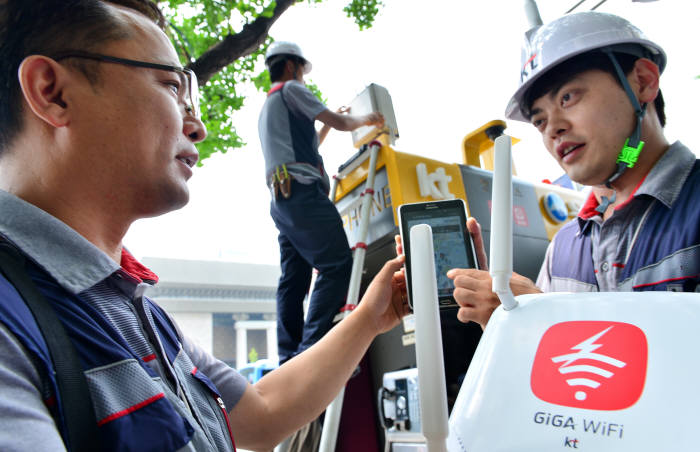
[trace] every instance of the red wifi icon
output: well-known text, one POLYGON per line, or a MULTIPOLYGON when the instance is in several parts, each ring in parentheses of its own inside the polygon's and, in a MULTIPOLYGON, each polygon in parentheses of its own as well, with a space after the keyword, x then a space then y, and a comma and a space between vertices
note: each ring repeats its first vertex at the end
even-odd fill
POLYGON ((648 345, 643 331, 637 327, 627 323, 599 321, 573 321, 556 324, 549 328, 542 337, 535 356, 531 376, 531 387, 535 396, 546 402, 564 406, 600 410, 618 410, 626 408, 636 403, 643 391, 646 375, 648 345))

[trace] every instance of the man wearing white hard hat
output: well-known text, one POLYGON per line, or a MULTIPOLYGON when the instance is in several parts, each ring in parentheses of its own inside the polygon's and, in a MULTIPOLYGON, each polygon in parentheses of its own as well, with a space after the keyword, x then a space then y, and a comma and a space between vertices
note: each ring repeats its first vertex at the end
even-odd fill
MULTIPOLYGON (((520 275, 514 275, 511 285, 515 294, 556 291, 631 291, 654 290, 695 291, 700 290, 700 178, 700 163, 694 154, 680 142, 669 144, 664 135, 665 113, 658 80, 666 65, 666 56, 662 48, 646 38, 640 30, 624 19, 614 15, 592 11, 568 15, 527 32, 523 53, 520 85, 507 106, 506 116, 511 119, 531 122, 541 133, 545 146, 572 180, 593 187, 592 193, 576 218, 561 228, 549 246, 536 285, 520 275)), ((471 270, 452 270, 449 276, 455 279, 455 297, 462 307, 458 316, 464 321, 476 321, 484 326, 499 302, 492 292, 489 273, 471 270)), ((481 237, 477 223, 470 219, 470 229, 481 237)))
POLYGON ((272 195, 270 213, 279 232, 280 258, 282 271, 277 292, 277 310, 278 352, 281 364, 314 344, 331 328, 333 318, 345 303, 352 265, 352 256, 339 214, 328 198, 330 183, 318 150, 321 141, 330 128, 348 132, 365 125, 383 125, 384 119, 381 114, 353 115, 330 111, 304 84, 304 75, 310 72, 312 66, 297 44, 289 42, 273 42, 267 51, 266 61, 272 84, 259 118, 259 134, 265 161, 265 178, 272 195), (309 290, 313 268, 318 271, 305 322, 303 312, 303 301, 309 290), (324 124, 319 136, 314 126, 316 119, 324 124))

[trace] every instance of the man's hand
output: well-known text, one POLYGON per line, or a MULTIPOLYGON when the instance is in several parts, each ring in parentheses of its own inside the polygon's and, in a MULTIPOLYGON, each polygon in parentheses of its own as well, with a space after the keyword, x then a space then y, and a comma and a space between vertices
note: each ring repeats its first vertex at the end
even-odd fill
POLYGON ((488 263, 480 224, 472 217, 467 218, 467 228, 472 237, 473 241, 479 269, 488 271, 488 263))
POLYGON ((367 320, 374 323, 378 334, 388 331, 398 324, 403 317, 410 312, 406 295, 406 284, 404 275, 401 269, 405 259, 402 254, 386 263, 380 271, 374 278, 367 289, 357 309, 361 315, 367 315, 367 320))
MULTIPOLYGON (((479 324, 484 329, 493 312, 501 303, 496 294, 492 292, 492 279, 488 271, 488 263, 480 225, 475 219, 470 217, 467 221, 467 228, 472 236, 479 269, 452 269, 447 272, 447 276, 454 280, 455 289, 453 295, 456 301, 460 306, 457 316, 459 320, 465 323, 473 321, 479 324)), ((531 280, 514 272, 510 282, 511 290, 515 296, 530 293, 542 293, 531 280)), ((395 236, 397 256, 404 254, 400 236, 395 236)))
MULTIPOLYGON (((465 323, 473 321, 481 325, 483 330, 493 312, 500 304, 499 298, 492 290, 492 279, 488 271, 472 269, 452 269, 447 272, 447 276, 455 281, 454 298, 460 306, 457 316, 459 320, 465 323)), ((530 279, 513 272, 510 282, 510 286, 514 296, 531 293, 537 293, 541 292, 530 279)))
POLYGON ((380 128, 384 126, 385 122, 385 118, 381 113, 377 112, 373 112, 366 115, 364 119, 363 125, 367 126, 371 126, 373 125, 380 128))
MULTIPOLYGON (((455 288, 454 293, 455 299, 460 306, 457 316, 459 320, 465 323, 472 321, 476 322, 484 329, 493 312, 500 304, 500 300, 492 290, 492 279, 488 271, 488 264, 480 224, 473 218, 468 218, 467 227, 472 236, 479 265, 479 269, 451 269, 446 275, 454 281, 455 288)), ((537 293, 541 292, 530 279, 514 272, 509 283, 514 296, 530 293, 537 293)))

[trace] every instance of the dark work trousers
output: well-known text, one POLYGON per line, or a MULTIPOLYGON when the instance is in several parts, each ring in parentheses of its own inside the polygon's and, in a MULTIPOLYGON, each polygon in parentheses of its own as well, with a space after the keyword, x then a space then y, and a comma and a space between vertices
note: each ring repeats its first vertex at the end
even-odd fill
POLYGON ((280 247, 281 273, 276 297, 277 311, 278 352, 281 364, 314 344, 332 327, 332 320, 345 303, 352 266, 352 256, 339 214, 325 193, 320 182, 306 185, 293 180, 290 199, 285 199, 280 196, 277 201, 271 201, 270 213, 279 232, 278 240, 280 247), (306 322, 303 316, 303 301, 309 290, 313 268, 319 270, 310 299, 306 322))

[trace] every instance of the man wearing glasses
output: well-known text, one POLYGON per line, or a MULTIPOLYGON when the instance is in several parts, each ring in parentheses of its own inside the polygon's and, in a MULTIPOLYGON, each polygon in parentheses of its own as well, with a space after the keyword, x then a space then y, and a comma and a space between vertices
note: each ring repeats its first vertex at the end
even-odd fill
POLYGON ((195 75, 179 66, 175 51, 160 27, 164 20, 155 6, 146 0, 101 1, 97 0, 8 0, 0 3, 0 212, 0 259, 12 254, 15 267, 2 267, 0 282, 0 451, 52 450, 234 450, 233 437, 241 448, 268 450, 294 430, 318 416, 348 378, 371 341, 379 333, 393 327, 406 311, 399 292, 401 258, 388 262, 356 311, 318 344, 251 386, 237 373, 184 338, 168 315, 142 294, 158 277, 134 259, 120 242, 133 221, 181 208, 189 199, 187 184, 198 156, 195 144, 207 136, 199 115, 197 84, 195 75), (54 354, 53 342, 45 338, 58 324, 62 327, 86 389, 81 399, 89 398, 95 420, 82 429, 90 434, 74 435, 75 413, 62 389, 64 362, 54 354), (38 298, 51 309, 56 321, 42 324, 29 300, 38 298), (26 275, 31 290, 22 290, 17 274, 26 275), (33 290, 39 297, 25 297, 33 290))

